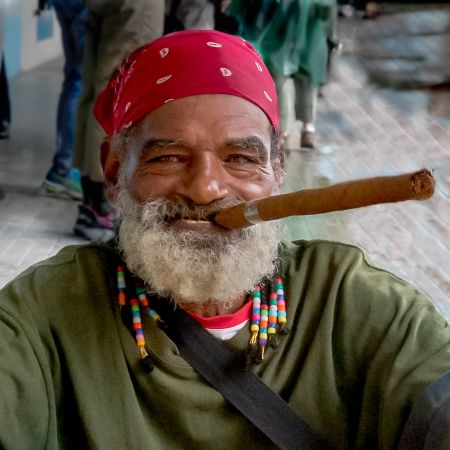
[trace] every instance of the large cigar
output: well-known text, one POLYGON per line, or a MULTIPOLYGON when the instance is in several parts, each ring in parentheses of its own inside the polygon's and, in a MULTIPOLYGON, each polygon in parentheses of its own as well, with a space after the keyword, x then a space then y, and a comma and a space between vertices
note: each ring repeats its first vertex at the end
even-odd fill
POLYGON ((423 169, 417 172, 394 176, 385 176, 349 181, 315 189, 307 189, 296 192, 268 197, 239 204, 220 211, 214 216, 215 223, 228 229, 244 228, 257 223, 298 215, 310 215, 363 207, 376 204, 413 200, 424 200, 430 198, 434 192, 435 182, 431 171, 423 169))

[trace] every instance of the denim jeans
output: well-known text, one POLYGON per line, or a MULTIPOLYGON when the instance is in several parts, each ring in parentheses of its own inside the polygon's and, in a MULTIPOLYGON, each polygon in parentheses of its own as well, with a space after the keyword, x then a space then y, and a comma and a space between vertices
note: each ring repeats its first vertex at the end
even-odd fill
POLYGON ((64 78, 58 104, 57 115, 57 126, 56 149, 51 170, 56 170, 60 175, 64 176, 68 174, 72 164, 73 142, 78 103, 81 91, 81 71, 85 39, 86 17, 87 13, 83 0, 53 0, 51 3, 55 10, 57 18, 61 28, 63 49, 65 58, 64 71, 64 78))

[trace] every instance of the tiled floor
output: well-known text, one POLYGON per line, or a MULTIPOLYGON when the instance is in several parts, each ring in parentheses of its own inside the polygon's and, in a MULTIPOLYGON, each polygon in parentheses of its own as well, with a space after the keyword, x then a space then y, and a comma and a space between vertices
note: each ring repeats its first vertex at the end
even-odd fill
POLYGON ((7 141, 0 141, 0 186, 6 193, 5 199, 0 202, 0 285, 4 284, 12 277, 29 265, 57 252, 63 245, 82 242, 70 233, 76 217, 76 203, 47 197, 39 189, 50 165, 54 149, 56 112, 56 105, 62 78, 62 60, 56 60, 30 71, 22 73, 11 79, 10 92, 12 100, 12 122, 11 139, 7 141))
MULTIPOLYGON (((325 185, 351 179, 408 172, 425 167, 434 168, 437 185, 435 196, 429 201, 374 206, 358 210, 301 218, 289 218, 288 234, 292 239, 297 237, 334 239, 354 243, 366 249, 373 261, 408 280, 431 296, 438 308, 450 319, 450 90, 442 85, 450 76, 447 59, 431 77, 425 70, 414 80, 399 62, 404 58, 403 40, 397 47, 391 43, 396 38, 391 35, 382 52, 382 39, 375 45, 377 29, 380 37, 398 21, 397 34, 413 31, 404 25, 410 20, 417 27, 417 14, 399 14, 395 16, 382 16, 375 22, 346 22, 341 29, 344 40, 344 48, 351 49, 338 63, 334 81, 326 86, 319 110, 320 150, 313 152, 291 152, 288 162, 287 179, 288 190, 325 185), (439 74, 440 88, 424 89, 424 85, 434 83, 439 74), (422 89, 397 90, 392 87, 415 85, 422 89), (387 58, 391 60, 391 73, 385 71, 387 58), (370 83, 366 68, 370 71, 370 83)), ((446 34, 450 28, 450 9, 438 9, 434 14, 419 15, 423 20, 417 34, 411 37, 411 55, 425 55, 434 35, 434 43, 441 42, 442 33, 446 34), (424 41, 419 34, 425 30, 429 30, 424 41), (439 24, 435 36, 429 29, 439 24)), ((447 46, 440 51, 448 52, 447 46)))
MULTIPOLYGON (((291 150, 287 162, 285 191, 325 185, 350 179, 406 172, 425 167, 435 168, 438 183, 435 197, 429 201, 375 206, 358 210, 299 218, 287 219, 286 236, 292 239, 317 238, 341 240, 363 246, 374 261, 405 278, 430 295, 438 308, 450 321, 450 110, 450 91, 425 89, 404 91, 369 84, 359 56, 351 52, 343 55, 337 65, 334 80, 325 87, 319 110, 318 127, 320 138, 318 149, 308 152, 291 150)), ((11 81, 14 116, 11 141, 0 141, 0 185, 6 192, 6 198, 0 202, 0 287, 29 265, 54 253, 64 245, 81 242, 70 233, 77 213, 75 202, 48 198, 38 190, 51 161, 54 145, 54 126, 57 97, 61 81, 62 61, 57 60, 31 71, 20 74, 11 81)), ((354 49, 353 24, 344 25, 343 31, 348 50, 354 49)), ((293 131, 294 138, 298 131, 296 127, 293 131)))

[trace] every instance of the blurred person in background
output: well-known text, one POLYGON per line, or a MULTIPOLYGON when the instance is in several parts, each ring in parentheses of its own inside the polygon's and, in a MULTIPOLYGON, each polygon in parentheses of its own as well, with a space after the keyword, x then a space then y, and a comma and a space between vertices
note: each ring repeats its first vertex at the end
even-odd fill
POLYGON ((339 14, 342 16, 347 18, 356 16, 360 14, 363 19, 374 19, 381 14, 381 5, 379 2, 375 2, 363 0, 340 0, 339 3, 339 14))
POLYGON ((209 0, 166 0, 166 18, 164 34, 184 29, 214 29, 215 24, 214 15, 215 6, 213 1, 209 0))
POLYGON ((166 0, 164 34, 187 29, 217 29, 217 23, 224 32, 234 33, 237 29, 234 18, 229 17, 223 13, 228 6, 231 0, 166 0))
POLYGON ((260 52, 276 83, 279 97, 281 124, 287 138, 294 119, 302 121, 302 125, 299 146, 309 148, 314 148, 316 112, 319 86, 326 82, 330 38, 334 40, 337 9, 336 0, 282 0, 278 2, 271 0, 233 0, 227 12, 238 19, 240 26, 239 34, 253 43, 260 52), (292 98, 289 86, 291 78, 295 89, 294 99, 292 98))
POLYGON ((65 196, 78 200, 82 200, 82 194, 79 170, 72 167, 73 141, 79 97, 81 92, 81 71, 84 48, 86 24, 86 10, 83 0, 40 0, 38 6, 38 14, 46 8, 53 6, 61 29, 62 41, 64 56, 64 78, 58 103, 57 116, 56 149, 52 164, 43 183, 43 187, 50 195, 65 196))
POLYGON ((9 131, 11 119, 11 113, 8 82, 6 71, 5 63, 5 59, 3 54, 1 54, 0 84, 0 139, 9 139, 9 131))
MULTIPOLYGON (((4 56, 4 30, 5 26, 4 21, 4 6, 3 1, 0 5, 0 60, 1 58, 0 67, 0 139, 9 139, 9 131, 11 119, 11 112, 8 82, 6 71, 4 56)), ((0 197, 2 197, 1 192, 0 193, 0 197)))
POLYGON ((106 198, 103 187, 103 174, 100 162, 100 150, 104 137, 104 133, 96 122, 92 112, 95 99, 126 56, 141 45, 163 34, 164 18, 164 0, 86 0, 87 12, 87 28, 85 50, 82 72, 82 92, 79 105, 74 145, 74 166, 80 168, 83 197, 74 229, 75 234, 90 240, 108 240, 114 233, 115 225, 115 211, 106 198))
MULTIPOLYGON (((4 17, 4 5, 2 2, 0 5, 0 60, 1 58, 0 67, 0 139, 9 139, 10 112, 10 105, 8 85, 3 53, 4 17)), ((3 190, 0 187, 0 201, 4 198, 5 194, 3 190)))

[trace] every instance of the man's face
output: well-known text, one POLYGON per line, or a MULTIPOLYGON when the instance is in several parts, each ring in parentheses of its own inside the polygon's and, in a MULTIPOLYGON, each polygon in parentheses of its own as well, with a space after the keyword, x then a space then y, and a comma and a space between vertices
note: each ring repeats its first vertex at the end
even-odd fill
POLYGON ((224 95, 202 95, 170 102, 147 116, 137 127, 129 141, 125 152, 110 151, 106 159, 105 176, 110 186, 117 187, 117 203, 123 216, 119 236, 121 249, 128 267, 160 294, 170 296, 181 304, 233 301, 274 270, 279 238, 278 227, 270 223, 239 230, 226 230, 205 219, 214 211, 228 205, 270 195, 277 187, 275 173, 270 157, 271 134, 269 121, 259 108, 240 98, 224 95))
MULTIPOLYGON (((270 124, 265 114, 255 105, 241 98, 228 95, 200 95, 169 102, 165 105, 149 114, 137 127, 133 146, 130 150, 127 172, 129 191, 133 198, 140 203, 157 198, 162 198, 173 201, 186 200, 198 205, 205 205, 218 200, 245 201, 270 195, 274 189, 275 181, 274 170, 270 158, 270 145, 271 141, 270 124)), ((182 227, 188 224, 177 224, 182 227)))

